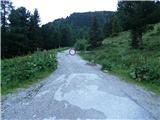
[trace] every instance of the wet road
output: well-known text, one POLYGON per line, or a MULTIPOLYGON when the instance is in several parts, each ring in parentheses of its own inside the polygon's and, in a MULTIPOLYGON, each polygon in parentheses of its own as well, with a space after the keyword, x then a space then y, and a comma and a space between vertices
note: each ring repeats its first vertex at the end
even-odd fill
POLYGON ((133 119, 146 120, 160 120, 160 98, 152 93, 146 91, 141 88, 131 84, 121 81, 118 77, 104 73, 101 71, 99 66, 92 66, 88 65, 86 61, 82 60, 78 55, 70 56, 67 51, 58 54, 58 69, 54 72, 47 78, 41 82, 34 85, 27 89, 19 89, 16 93, 12 94, 8 94, 4 99, 2 106, 2 118, 8 120, 43 120, 66 119, 123 119, 129 120, 133 119))

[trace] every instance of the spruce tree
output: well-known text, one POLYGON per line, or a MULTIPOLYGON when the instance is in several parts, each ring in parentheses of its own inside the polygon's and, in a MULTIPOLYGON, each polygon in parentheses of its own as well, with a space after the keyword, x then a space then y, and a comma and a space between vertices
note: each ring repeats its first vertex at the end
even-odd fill
POLYGON ((93 20, 92 25, 90 31, 90 38, 89 39, 90 47, 93 48, 100 46, 103 38, 101 29, 100 28, 98 21, 96 17, 94 17, 93 20))
POLYGON ((121 20, 122 25, 124 29, 125 30, 130 29, 131 31, 131 45, 132 47, 138 49, 136 48, 141 48, 143 44, 142 37, 142 33, 145 32, 148 24, 153 24, 159 22, 160 22, 160 12, 157 12, 160 10, 159 7, 159 2, 157 1, 120 1, 118 4, 118 13, 119 17, 121 20))
POLYGON ((39 26, 40 20, 39 14, 37 9, 35 9, 33 15, 30 16, 29 25, 29 32, 28 37, 29 35, 29 40, 30 50, 32 51, 36 50, 41 47, 42 47, 42 44, 40 34, 40 30, 39 26))

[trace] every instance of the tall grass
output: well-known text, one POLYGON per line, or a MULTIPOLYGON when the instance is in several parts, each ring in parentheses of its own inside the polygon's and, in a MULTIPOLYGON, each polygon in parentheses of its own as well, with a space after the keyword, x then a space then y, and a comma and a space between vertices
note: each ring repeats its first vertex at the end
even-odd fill
POLYGON ((6 59, 1 61, 1 83, 2 93, 6 93, 10 92, 19 87, 23 87, 36 81, 48 75, 51 71, 55 70, 57 65, 56 56, 56 51, 54 50, 50 50, 52 51, 35 52, 34 54, 25 56, 23 57, 18 57, 11 59, 6 59))
POLYGON ((149 31, 143 35, 143 50, 135 50, 130 48, 130 33, 128 32, 123 32, 121 33, 117 36, 108 38, 103 41, 103 47, 95 49, 91 52, 90 53, 82 54, 83 58, 84 58, 90 61, 93 59, 98 63, 102 65, 102 69, 107 70, 126 78, 139 84, 143 85, 152 90, 160 94, 160 33, 159 28, 160 30, 160 24, 156 24, 158 25, 155 25, 153 30, 149 31))

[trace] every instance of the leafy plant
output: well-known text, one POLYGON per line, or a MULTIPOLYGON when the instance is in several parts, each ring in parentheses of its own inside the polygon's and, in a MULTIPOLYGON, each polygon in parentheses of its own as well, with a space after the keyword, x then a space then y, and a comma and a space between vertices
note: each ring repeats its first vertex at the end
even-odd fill
POLYGON ((31 82, 35 76, 39 73, 41 73, 47 71, 51 71, 55 69, 56 69, 57 64, 56 57, 56 52, 53 50, 49 51, 44 51, 42 52, 38 51, 31 55, 26 56, 22 57, 18 57, 11 59, 2 60, 2 67, 1 76, 2 80, 1 84, 2 88, 2 91, 8 89, 12 89, 18 87, 19 85, 24 83, 28 81, 28 82, 30 81, 31 82))
POLYGON ((147 63, 143 63, 136 65, 132 65, 130 71, 131 71, 130 74, 132 78, 140 81, 146 80, 144 81, 156 81, 160 80, 160 73, 158 72, 159 70, 160 69, 153 64, 146 62, 147 63))
POLYGON ((75 49, 78 50, 83 50, 81 51, 85 50, 83 51, 87 50, 88 46, 89 47, 88 41, 85 39, 77 39, 77 42, 75 44, 75 49))

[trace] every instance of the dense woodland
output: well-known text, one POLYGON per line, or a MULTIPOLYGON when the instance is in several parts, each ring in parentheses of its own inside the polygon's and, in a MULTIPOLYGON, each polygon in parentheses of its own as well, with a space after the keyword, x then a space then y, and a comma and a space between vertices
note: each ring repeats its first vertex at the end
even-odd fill
POLYGON ((11 2, 7 0, 1 0, 1 29, 2 43, 1 48, 2 58, 9 58, 23 55, 31 53, 38 50, 50 49, 68 46, 74 46, 78 48, 83 47, 81 48, 90 49, 101 46, 103 39, 107 37, 114 36, 118 35, 119 32, 129 30, 131 31, 131 36, 130 47, 133 49, 143 49, 143 45, 142 34, 148 30, 153 28, 148 24, 154 24, 160 22, 160 1, 146 1, 132 2, 118 1, 118 7, 116 12, 106 11, 94 12, 78 13, 74 13, 69 16, 70 17, 58 19, 44 25, 40 25, 40 16, 36 8, 33 13, 29 11, 24 7, 22 7, 15 9, 11 2))

